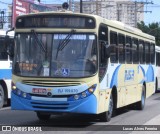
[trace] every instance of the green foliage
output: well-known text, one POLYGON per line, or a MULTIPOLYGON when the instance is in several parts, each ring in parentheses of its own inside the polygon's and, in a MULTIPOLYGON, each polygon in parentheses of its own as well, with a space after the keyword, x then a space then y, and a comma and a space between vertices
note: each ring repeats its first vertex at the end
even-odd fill
POLYGON ((156 41, 156 45, 160 46, 160 24, 158 22, 154 22, 150 24, 146 25, 142 20, 141 22, 137 24, 137 28, 141 30, 145 33, 149 34, 155 37, 156 41))

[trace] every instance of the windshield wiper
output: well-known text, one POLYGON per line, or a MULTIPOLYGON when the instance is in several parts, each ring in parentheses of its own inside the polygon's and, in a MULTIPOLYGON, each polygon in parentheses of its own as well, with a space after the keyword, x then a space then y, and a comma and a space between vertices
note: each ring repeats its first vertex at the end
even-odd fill
POLYGON ((34 36, 37 44, 40 46, 44 53, 45 51, 46 53, 46 50, 44 44, 43 45, 42 41, 40 41, 36 32, 34 31, 36 30, 31 30, 31 32, 34 36))
POLYGON ((76 30, 72 29, 74 30, 71 30, 71 31, 61 43, 60 41, 58 48, 56 56, 56 60, 59 52, 60 51, 62 51, 66 45, 70 42, 71 39, 70 39, 73 34, 74 34, 76 30))

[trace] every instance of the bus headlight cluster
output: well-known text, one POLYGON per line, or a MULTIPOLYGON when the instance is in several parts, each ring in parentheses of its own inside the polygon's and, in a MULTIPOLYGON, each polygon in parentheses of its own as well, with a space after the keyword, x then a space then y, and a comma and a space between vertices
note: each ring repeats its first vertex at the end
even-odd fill
POLYGON ((91 86, 91 87, 84 91, 78 94, 73 95, 68 98, 68 101, 72 101, 82 99, 87 97, 91 95, 92 93, 93 95, 93 91, 94 92, 96 88, 96 84, 94 85, 91 86))
POLYGON ((31 96, 27 93, 24 92, 20 90, 12 83, 12 92, 18 96, 26 99, 31 99, 31 96))

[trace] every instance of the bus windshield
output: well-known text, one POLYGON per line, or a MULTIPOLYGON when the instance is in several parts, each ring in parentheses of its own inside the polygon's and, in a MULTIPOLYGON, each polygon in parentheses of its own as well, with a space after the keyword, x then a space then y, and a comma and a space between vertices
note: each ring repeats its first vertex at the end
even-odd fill
POLYGON ((96 36, 93 34, 72 34, 72 36, 69 32, 68 34, 64 33, 47 34, 35 33, 37 34, 29 33, 19 33, 15 35, 16 43, 16 52, 14 56, 14 58, 13 73, 20 76, 24 76, 45 77, 54 77, 58 78, 67 77, 86 77, 94 75, 97 71, 97 55, 96 36))

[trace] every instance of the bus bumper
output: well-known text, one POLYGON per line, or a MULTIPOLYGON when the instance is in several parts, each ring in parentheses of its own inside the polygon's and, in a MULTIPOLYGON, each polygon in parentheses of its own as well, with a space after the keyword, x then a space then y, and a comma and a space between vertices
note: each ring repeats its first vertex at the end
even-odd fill
POLYGON ((23 98, 18 96, 12 92, 11 95, 11 109, 14 110, 23 110, 38 111, 58 113, 77 113, 92 114, 96 114, 97 112, 97 100, 95 95, 93 94, 85 98, 74 101, 43 101, 28 99, 23 98))

